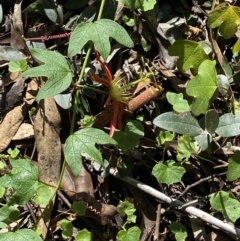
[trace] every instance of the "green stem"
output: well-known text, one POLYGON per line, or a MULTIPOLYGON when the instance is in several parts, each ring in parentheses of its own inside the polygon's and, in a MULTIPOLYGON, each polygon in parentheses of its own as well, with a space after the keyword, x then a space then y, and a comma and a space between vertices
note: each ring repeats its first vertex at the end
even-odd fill
MULTIPOLYGON (((64 172, 66 165, 66 159, 64 158, 63 164, 61 170, 60 176, 58 182, 54 191, 52 195, 50 200, 46 206, 46 207, 42 213, 39 217, 37 222, 36 222, 35 226, 36 228, 40 220, 48 209, 61 185, 62 180, 63 178, 64 172)), ((78 99, 79 99, 80 90, 77 90, 76 93, 74 101, 72 118, 71 123, 70 131, 70 135, 72 135, 74 131, 75 122, 76 116, 78 99)), ((82 67, 79 78, 79 82, 81 81, 84 75, 87 64, 92 50, 93 44, 92 42, 91 42, 88 48, 88 50, 82 67)), ((105 4, 105 0, 102 0, 97 20, 101 19, 102 14, 104 5, 105 4)))
POLYGON ((97 20, 100 20, 102 16, 103 10, 103 9, 105 5, 106 0, 102 0, 101 3, 101 4, 98 15, 97 20))
POLYGON ((84 89, 88 89, 96 91, 94 92, 99 92, 99 93, 108 95, 108 92, 100 90, 90 86, 84 85, 77 85, 77 87, 84 89))

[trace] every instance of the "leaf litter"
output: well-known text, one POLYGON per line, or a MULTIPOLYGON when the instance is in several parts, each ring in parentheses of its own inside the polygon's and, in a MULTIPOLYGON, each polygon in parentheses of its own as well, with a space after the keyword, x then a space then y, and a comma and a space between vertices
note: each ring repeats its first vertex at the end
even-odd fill
MULTIPOLYGON (((0 127, 0 148, 2 165, 0 181, 5 211, 9 200, 13 200, 16 195, 22 196, 21 204, 27 212, 22 214, 35 230, 41 230, 41 237, 35 235, 26 223, 22 222, 17 231, 9 227, 9 234, 0 234, 0 240, 25 235, 27 240, 62 240, 64 230, 60 223, 71 223, 78 233, 69 235, 82 240, 200 240, 239 240, 239 175, 237 171, 239 167, 239 116, 238 107, 239 103, 238 44, 239 6, 232 3, 218 4, 214 1, 133 1, 113 1, 112 7, 105 5, 102 19, 94 18, 100 9, 97 2, 85 1, 81 6, 70 0, 63 6, 56 2, 14 3, 4 4, 3 16, 11 15, 11 6, 20 11, 12 15, 13 23, 11 31, 5 28, 8 35, 0 36, 1 46, 0 51, 3 82, 6 96, 0 96, 4 110, 0 127), (123 129, 117 130, 112 140, 108 135, 115 107, 111 102, 104 108, 109 89, 98 83, 93 82, 82 68, 91 68, 98 78, 104 78, 106 67, 100 65, 94 69, 95 53, 88 51, 94 46, 113 76, 118 76, 120 69, 126 77, 119 87, 129 86, 128 90, 132 98, 125 104, 122 117, 123 129), (24 180, 24 170, 33 166, 37 167, 39 178, 35 185, 41 188, 44 183, 50 191, 37 197, 33 195, 31 201, 24 199, 23 181, 18 179, 14 168, 21 173, 20 177, 29 185, 31 178, 28 173, 24 180), (26 58, 28 62, 28 70, 22 73, 10 73, 6 63, 26 58), (170 204, 139 188, 141 182, 175 201, 170 204), (67 41, 60 37, 68 37, 70 33, 63 34, 62 23, 67 25, 73 33, 67 41), (205 220, 199 213, 203 210, 211 214, 215 221, 205 220), (50 200, 50 203, 37 205, 33 200, 50 200), (56 103, 57 95, 63 94, 68 98, 56 103), (118 168, 122 177, 119 181, 114 176, 118 168), (220 90, 217 75, 225 81, 220 90), (135 86, 131 83, 142 78, 146 80, 135 86), (22 25, 22 14, 26 14, 28 21, 22 25), (14 150, 15 146, 21 150, 16 159, 14 150), (16 189, 14 193, 5 192, 10 187, 16 189), (229 222, 237 228, 229 228, 225 221, 229 222), (26 32, 27 45, 22 36, 26 32), (15 75, 19 78, 13 81, 10 77, 15 75), (118 213, 119 206, 126 208, 118 213), (60 38, 43 37, 53 35, 60 38), (130 185, 125 181, 134 180, 130 185), (192 208, 198 211, 191 213, 192 208)), ((0 219, 8 225, 14 221, 7 219, 0 219)), ((17 211, 10 208, 6 212, 17 211)), ((1 27, 8 26, 6 21, 1 27)))

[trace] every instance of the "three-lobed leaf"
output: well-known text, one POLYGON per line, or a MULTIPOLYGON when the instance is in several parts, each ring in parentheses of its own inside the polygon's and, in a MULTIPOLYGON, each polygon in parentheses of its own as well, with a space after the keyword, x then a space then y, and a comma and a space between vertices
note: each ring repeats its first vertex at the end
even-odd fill
POLYGON ((174 42, 174 44, 169 47, 168 52, 169 50, 169 55, 174 56, 179 56, 178 60, 177 61, 177 66, 179 70, 180 71, 184 72, 190 69, 192 69, 193 74, 196 75, 198 70, 198 68, 203 61, 207 59, 209 59, 208 55, 206 54, 201 44, 193 41, 187 40, 178 40, 174 42))
POLYGON ((110 53, 110 45, 109 41, 108 41, 110 37, 114 39, 121 44, 127 47, 132 48, 134 44, 127 32, 122 26, 115 22, 109 19, 100 19, 100 20, 93 22, 81 23, 77 25, 72 34, 69 41, 68 56, 71 57, 77 54, 84 46, 87 43, 91 40, 94 44, 95 47, 105 61, 110 53))
POLYGON ((228 39, 232 37, 237 31, 237 29, 240 23, 240 8, 236 6, 227 5, 225 4, 221 4, 215 9, 209 13, 208 23, 207 24, 209 28, 215 28, 219 27, 219 30, 225 39, 228 39))
POLYGON ((32 49, 31 52, 32 56, 38 60, 46 64, 40 66, 29 69, 22 74, 23 77, 39 77, 44 76, 48 77, 48 80, 43 86, 40 90, 37 95, 36 100, 40 100, 45 98, 52 97, 62 92, 67 89, 70 85, 72 80, 72 74, 68 64, 64 56, 59 53, 53 51, 38 49, 32 49))
POLYGON ((207 60, 203 61, 199 67, 198 74, 197 76, 193 78, 189 81, 186 89, 186 93, 190 96, 194 97, 194 99, 192 105, 192 112, 194 116, 197 116, 201 114, 205 114, 208 108, 210 101, 213 97, 218 88, 216 78, 215 61, 214 61, 207 60))
POLYGON ((84 155, 95 161, 96 161, 101 164, 103 164, 103 160, 100 151, 96 148, 95 144, 106 144, 117 145, 117 142, 113 139, 107 134, 103 131, 95 128, 86 128, 81 130, 80 130, 69 136, 66 141, 64 148, 64 153, 66 160, 72 171, 74 175, 78 175, 81 169, 82 165, 82 155, 84 155))

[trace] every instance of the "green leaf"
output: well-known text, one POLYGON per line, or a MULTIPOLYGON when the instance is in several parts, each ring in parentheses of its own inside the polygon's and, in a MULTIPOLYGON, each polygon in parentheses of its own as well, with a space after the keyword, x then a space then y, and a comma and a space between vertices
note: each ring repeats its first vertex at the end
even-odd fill
POLYGON ((230 87, 230 84, 227 76, 223 75, 217 75, 217 77, 218 91, 223 95, 227 95, 228 92, 230 87))
POLYGON ((159 183, 163 183, 170 184, 176 183, 180 181, 184 173, 185 173, 185 169, 180 165, 182 164, 176 163, 176 162, 172 160, 169 160, 163 163, 159 163, 155 165, 152 171, 152 175, 154 175, 158 181, 159 183))
POLYGON ((72 80, 72 76, 71 71, 66 60, 62 54, 53 51, 38 49, 31 49, 31 53, 33 57, 46 64, 36 67, 32 68, 22 73, 22 77, 39 77, 44 76, 48 77, 48 80, 43 86, 38 93, 36 100, 40 100, 45 98, 52 97, 62 92, 67 89, 70 85, 72 80))
POLYGON ((218 127, 215 132, 222 137, 230 137, 240 135, 240 114, 238 114, 235 118, 231 113, 227 113, 223 115, 219 118, 219 123, 218 127))
POLYGON ((197 152, 198 148, 196 144, 196 142, 193 138, 189 136, 183 135, 178 138, 177 156, 177 160, 179 161, 188 160, 191 156, 193 154, 197 152))
POLYGON ((85 44, 91 40, 94 44, 95 47, 105 61, 110 53, 110 45, 109 41, 108 41, 110 37, 114 39, 121 44, 127 47, 131 48, 135 45, 126 31, 122 26, 115 22, 111 20, 107 19, 101 19, 95 22, 81 23, 77 25, 72 34, 69 41, 68 56, 71 57, 75 55, 83 48, 85 44))
POLYGON ((82 201, 74 201, 71 207, 71 210, 77 214, 79 216, 84 216, 86 213, 87 209, 86 204, 82 201))
POLYGON ((205 116, 205 129, 211 134, 213 134, 216 130, 218 126, 219 122, 219 117, 217 111, 212 109, 213 110, 208 110, 205 116))
POLYGON ((10 156, 12 159, 18 158, 16 157, 18 156, 20 152, 18 148, 15 147, 13 151, 10 147, 7 151, 7 152, 10 156))
POLYGON ((240 51, 240 39, 238 39, 236 43, 233 45, 232 50, 233 54, 239 53, 240 51))
POLYGON ((24 60, 14 61, 10 61, 9 64, 9 72, 12 72, 25 71, 27 67, 27 63, 26 59, 22 59, 24 60))
POLYGON ((150 0, 152 1, 144 0, 120 0, 120 2, 122 2, 125 6, 126 7, 132 9, 130 10, 134 10, 140 8, 144 11, 145 11, 145 12, 153 9, 155 4, 156 4, 156 0, 150 0))
POLYGON ((66 141, 64 148, 64 153, 66 160, 72 171, 74 175, 78 175, 82 166, 82 155, 85 155, 101 164, 103 164, 103 160, 101 154, 97 148, 96 149, 95 144, 108 144, 117 145, 117 142, 113 139, 107 134, 101 130, 93 128, 86 128, 81 130, 80 130, 69 136, 66 141))
POLYGON ((126 201, 120 201, 119 205, 117 206, 117 210, 120 215, 120 216, 125 217, 123 216, 127 215, 127 220, 130 224, 130 222, 135 223, 136 221, 136 215, 134 215, 134 214, 136 210, 133 203, 128 201, 129 200, 124 200, 126 201))
POLYGON ((196 140, 199 147, 201 151, 205 151, 209 146, 212 141, 212 136, 208 131, 204 130, 201 134, 202 135, 196 136, 193 138, 196 140))
POLYGON ((157 138, 156 139, 158 143, 158 145, 163 145, 169 142, 170 142, 174 139, 174 135, 168 131, 161 131, 157 138))
POLYGON ((240 151, 236 151, 228 160, 227 178, 228 181, 234 181, 240 177, 240 151))
POLYGON ((187 101, 188 100, 183 99, 183 95, 182 93, 176 94, 177 93, 168 92, 166 95, 168 101, 173 107, 174 111, 179 112, 177 113, 186 112, 189 110, 189 105, 187 101))
POLYGON ((79 231, 76 236, 76 238, 75 236, 76 241, 92 241, 92 235, 88 230, 84 229, 80 231, 79 231))
POLYGON ((196 75, 198 70, 198 68, 203 61, 209 58, 200 44, 196 42, 187 40, 178 40, 174 42, 174 43, 169 49, 169 54, 172 56, 179 56, 179 58, 177 62, 177 66, 179 70, 179 71, 184 72, 192 68, 192 71, 194 75, 196 75))
POLYGON ((20 212, 17 207, 11 206, 2 206, 4 207, 0 208, 0 221, 5 223, 8 224, 9 224, 15 221, 19 218, 20 212))
POLYGON ((39 183, 36 191, 36 195, 33 199, 34 202, 39 205, 46 204, 48 203, 51 197, 51 192, 49 188, 46 184, 40 183, 39 183))
POLYGON ((141 230, 137 227, 132 227, 127 230, 123 230, 119 231, 117 235, 117 239, 121 241, 133 241, 140 240, 141 230))
POLYGON ((228 219, 226 220, 234 223, 240 216, 240 202, 232 197, 231 198, 230 194, 224 191, 220 191, 214 194, 211 194, 210 201, 211 206, 216 210, 222 212, 225 219, 228 219))
POLYGON ((210 12, 209 15, 207 26, 210 28, 214 28, 219 27, 219 30, 225 39, 228 39, 232 37, 237 31, 237 29, 240 23, 240 8, 236 6, 233 6, 224 4, 220 4, 217 8, 210 12))
POLYGON ((128 122, 125 127, 124 131, 119 131, 114 133, 114 137, 113 137, 118 143, 119 147, 123 149, 124 150, 129 150, 139 144, 139 139, 144 136, 144 129, 141 123, 133 120, 133 121, 128 122))
POLYGON ((43 4, 44 11, 47 16, 52 22, 56 24, 61 25, 63 24, 63 13, 61 5, 57 2, 53 0, 42 0, 42 6, 43 4))
POLYGON ((187 114, 183 116, 177 115, 172 112, 167 112, 165 113, 160 115, 153 120, 153 124, 161 128, 181 134, 192 136, 197 136, 201 134, 203 130, 201 128, 198 122, 194 117, 189 114, 187 114))
POLYGON ((169 227, 172 233, 173 232, 175 235, 175 237, 177 241, 185 241, 185 240, 187 236, 186 228, 180 223, 178 222, 171 222, 170 226, 169 227))
POLYGON ((15 240, 22 241, 43 241, 35 232, 29 229, 21 229, 14 232, 0 233, 0 241, 17 241, 15 240))
POLYGON ((189 81, 186 89, 186 93, 190 96, 193 96, 194 98, 192 105, 192 111, 193 115, 197 116, 201 114, 205 114, 207 110, 210 103, 210 101, 217 89, 216 73, 215 66, 216 62, 215 61, 205 60, 199 67, 198 74, 197 76, 193 78, 189 81))
POLYGON ((63 231, 62 233, 62 237, 65 239, 69 238, 73 233, 73 226, 71 221, 64 219, 60 221, 60 226, 63 231))
POLYGON ((14 194, 11 198, 8 203, 9 205, 14 204, 24 204, 28 202, 33 196, 36 190, 37 190, 38 182, 38 171, 37 167, 33 165, 31 161, 27 159, 19 159, 15 160, 10 160, 10 162, 13 168, 11 174, 7 174, 4 176, 0 178, 0 185, 6 187, 12 187, 16 190, 14 194))

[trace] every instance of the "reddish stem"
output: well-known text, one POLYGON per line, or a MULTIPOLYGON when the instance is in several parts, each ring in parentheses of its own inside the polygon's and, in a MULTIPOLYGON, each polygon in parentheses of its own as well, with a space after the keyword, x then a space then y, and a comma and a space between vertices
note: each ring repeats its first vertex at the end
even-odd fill
POLYGON ((119 102, 115 101, 113 103, 113 110, 111 122, 110 127, 110 132, 109 134, 111 138, 114 134, 116 128, 118 116, 119 108, 119 102))

